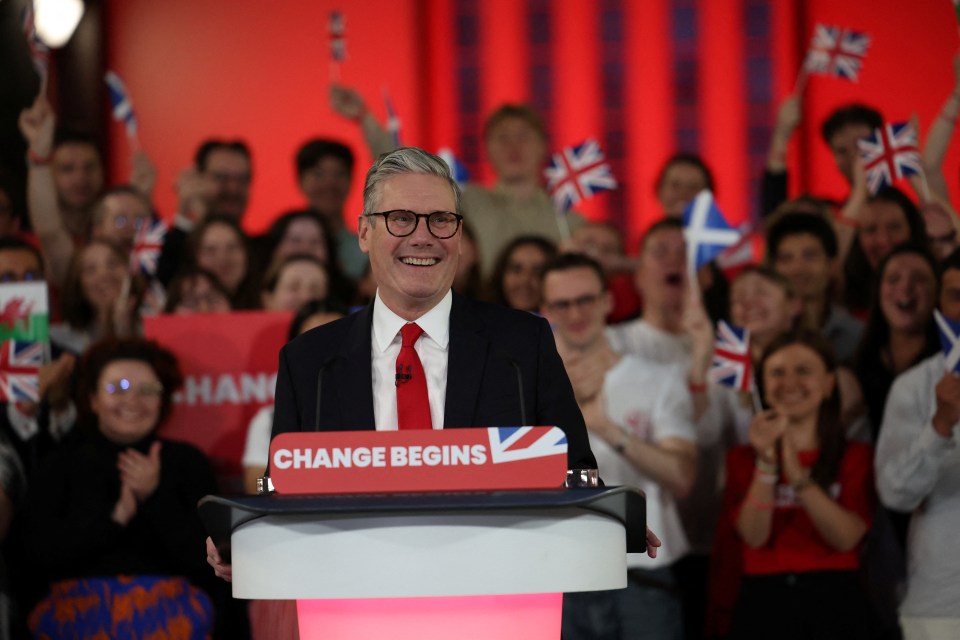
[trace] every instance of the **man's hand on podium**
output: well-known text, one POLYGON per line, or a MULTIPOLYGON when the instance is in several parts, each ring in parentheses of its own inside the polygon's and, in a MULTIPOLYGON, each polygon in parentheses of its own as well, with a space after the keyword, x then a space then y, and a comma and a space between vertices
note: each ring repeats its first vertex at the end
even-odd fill
MULTIPOLYGON (((647 555, 651 558, 656 558, 658 552, 658 548, 663 544, 656 534, 647 527, 646 529, 646 533, 647 555)), ((208 537, 208 551, 211 547, 212 543, 208 537)))
MULTIPOLYGON (((224 563, 211 537, 207 537, 206 541, 207 557, 207 562, 214 568, 215 575, 223 579, 228 582, 232 582, 232 565, 224 563)), ((650 533, 648 529, 648 552, 650 543, 650 533)), ((659 539, 656 544, 659 546, 659 539)))

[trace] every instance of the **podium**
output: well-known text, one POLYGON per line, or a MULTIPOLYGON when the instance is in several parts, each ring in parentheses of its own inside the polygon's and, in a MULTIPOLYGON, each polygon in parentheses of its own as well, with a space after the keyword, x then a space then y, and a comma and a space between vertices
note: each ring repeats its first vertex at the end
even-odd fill
POLYGON ((200 515, 222 555, 233 563, 233 596, 254 599, 297 599, 301 638, 420 638, 521 638, 531 640, 559 638, 562 592, 614 589, 626 587, 626 553, 645 551, 645 504, 642 492, 625 486, 527 491, 489 491, 376 495, 206 497, 200 501, 200 515))

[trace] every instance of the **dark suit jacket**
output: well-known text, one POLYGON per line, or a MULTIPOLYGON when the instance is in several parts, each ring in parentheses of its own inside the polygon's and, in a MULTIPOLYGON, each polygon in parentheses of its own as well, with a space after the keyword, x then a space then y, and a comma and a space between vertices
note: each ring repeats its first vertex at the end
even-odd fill
MULTIPOLYGON (((559 426, 567 435, 569 468, 596 468, 596 461, 590 449, 585 425, 547 322, 531 314, 473 300, 454 294, 450 316, 450 337, 444 427, 523 426, 517 367, 520 371, 527 425, 559 426)), ((319 429, 324 431, 374 429, 371 332, 373 304, 354 314, 307 332, 286 345, 280 352, 273 431, 273 437, 282 432, 313 430, 316 421, 318 376, 322 372, 319 429)))

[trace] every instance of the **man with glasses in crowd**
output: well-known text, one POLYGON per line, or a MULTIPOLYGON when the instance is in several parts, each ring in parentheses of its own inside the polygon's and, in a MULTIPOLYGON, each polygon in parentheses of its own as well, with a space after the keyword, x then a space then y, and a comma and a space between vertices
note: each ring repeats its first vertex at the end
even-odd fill
POLYGON ((163 248, 157 267, 157 278, 165 285, 171 281, 181 266, 188 235, 205 216, 213 214, 229 216, 241 221, 247 210, 252 180, 252 159, 249 147, 241 140, 208 139, 199 146, 195 155, 194 166, 181 172, 177 180, 178 205, 172 226, 166 234, 163 248))
POLYGON ((614 637, 645 638, 682 638, 683 616, 670 565, 687 551, 687 542, 674 499, 685 497, 693 486, 696 470, 696 452, 692 404, 682 364, 659 364, 639 356, 617 354, 612 350, 605 332, 605 319, 613 304, 600 263, 582 254, 570 253, 559 256, 544 269, 542 313, 554 327, 558 350, 568 371, 589 432, 590 445, 597 457, 605 483, 637 486, 646 494, 647 524, 665 540, 655 559, 638 553, 628 555, 628 585, 625 589, 567 594, 565 598, 562 636, 568 640, 614 637))

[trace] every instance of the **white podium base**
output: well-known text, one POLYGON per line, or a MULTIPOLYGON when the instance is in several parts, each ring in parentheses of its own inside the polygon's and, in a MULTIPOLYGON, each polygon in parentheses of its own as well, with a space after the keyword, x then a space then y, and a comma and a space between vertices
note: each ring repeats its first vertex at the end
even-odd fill
POLYGON ((254 599, 342 598, 408 598, 480 595, 534 594, 625 588, 626 541, 622 523, 612 518, 587 511, 571 514, 570 510, 517 510, 499 513, 472 512, 330 517, 320 520, 313 516, 266 516, 252 521, 233 532, 233 596, 254 599))

